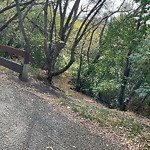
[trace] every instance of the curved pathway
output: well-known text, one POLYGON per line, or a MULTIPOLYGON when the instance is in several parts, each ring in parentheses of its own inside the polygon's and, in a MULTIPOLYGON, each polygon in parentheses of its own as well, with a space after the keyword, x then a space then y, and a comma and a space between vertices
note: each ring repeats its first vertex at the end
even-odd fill
POLYGON ((69 120, 59 112, 54 111, 53 107, 48 103, 42 99, 29 92, 21 90, 10 82, 4 80, 0 80, 0 150, 120 150, 119 145, 115 144, 108 139, 95 135, 91 133, 87 129, 82 126, 78 125, 73 122, 69 120))

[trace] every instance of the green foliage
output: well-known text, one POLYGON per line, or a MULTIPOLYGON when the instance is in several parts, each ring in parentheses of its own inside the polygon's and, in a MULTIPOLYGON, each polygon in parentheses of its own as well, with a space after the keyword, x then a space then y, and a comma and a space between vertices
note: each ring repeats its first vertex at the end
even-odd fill
POLYGON ((148 4, 150 4, 150 0, 134 0, 135 2, 139 2, 143 5, 148 4))
MULTIPOLYGON (((147 39, 146 37, 140 45, 139 45, 137 50, 136 53, 133 54, 130 59, 132 64, 132 75, 129 80, 130 82, 135 83, 139 80, 143 79, 143 82, 139 88, 135 90, 136 94, 134 98, 132 99, 137 103, 136 105, 138 106, 140 102, 150 91, 150 41, 149 43, 150 39, 149 35, 148 33, 147 39)), ((144 102, 143 106, 144 105, 148 110, 147 106, 150 106, 150 98, 148 97, 144 102)))
MULTIPOLYGON (((136 95, 132 99, 136 101, 140 102, 143 97, 149 92, 150 86, 149 88, 150 83, 149 82, 150 62, 149 57, 150 59, 149 51, 150 53, 149 32, 149 25, 146 24, 147 16, 142 18, 143 22, 139 27, 138 22, 139 20, 134 19, 134 16, 129 18, 125 15, 121 15, 119 18, 115 18, 108 24, 102 39, 101 39, 99 47, 100 55, 99 59, 96 63, 87 65, 88 64, 84 64, 81 77, 82 78, 81 87, 81 91, 91 96, 96 97, 94 98, 112 108, 116 108, 118 104, 117 100, 120 88, 124 65, 127 55, 128 51, 132 48, 132 53, 129 58, 130 64, 131 64, 130 75, 128 79, 127 78, 128 82, 125 94, 126 98, 138 80, 143 79, 142 85, 136 91, 136 95)), ((94 51, 92 55, 95 55, 94 51)))
POLYGON ((32 57, 34 61, 34 66, 39 67, 41 68, 44 62, 45 57, 44 54, 43 50, 44 52, 43 43, 43 37, 40 33, 36 33, 33 37, 32 35, 31 41, 32 45, 31 43, 32 55, 32 57))

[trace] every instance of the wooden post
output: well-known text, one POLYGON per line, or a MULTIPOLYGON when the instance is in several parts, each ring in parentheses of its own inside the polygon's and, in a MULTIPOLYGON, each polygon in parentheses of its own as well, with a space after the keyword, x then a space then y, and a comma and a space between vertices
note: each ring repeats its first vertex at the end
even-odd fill
POLYGON ((19 75, 19 79, 22 81, 27 81, 28 79, 28 69, 29 65, 28 64, 24 64, 23 67, 22 73, 19 75))
POLYGON ((29 80, 28 79, 28 75, 29 61, 29 53, 27 52, 25 52, 25 54, 23 62, 22 61, 23 68, 22 72, 19 76, 20 80, 25 81, 29 80))

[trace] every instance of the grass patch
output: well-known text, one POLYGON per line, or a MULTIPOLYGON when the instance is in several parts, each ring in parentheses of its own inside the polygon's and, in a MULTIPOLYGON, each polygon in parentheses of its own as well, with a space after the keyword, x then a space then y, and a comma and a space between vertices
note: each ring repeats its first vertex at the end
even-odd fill
POLYGON ((72 92, 69 90, 61 90, 64 91, 65 95, 68 96, 72 96, 72 92))
POLYGON ((68 104, 65 99, 62 99, 59 101, 60 105, 65 106, 66 106, 67 108, 68 104))
POLYGON ((71 109, 74 113, 78 113, 79 112, 78 108, 74 105, 71 109))
POLYGON ((141 133, 143 129, 143 128, 142 124, 141 124, 137 122, 135 122, 133 118, 119 117, 121 118, 119 118, 116 120, 111 120, 111 124, 112 128, 121 129, 121 130, 130 132, 132 134, 136 135, 141 133))
POLYGON ((144 149, 148 149, 149 147, 148 140, 149 142, 150 138, 148 134, 147 133, 144 133, 144 126, 137 120, 130 116, 126 116, 122 113, 116 110, 114 110, 102 108, 94 104, 90 104, 90 105, 85 102, 73 99, 68 99, 70 100, 65 99, 61 99, 60 102, 61 105, 71 108, 72 112, 76 113, 79 116, 92 122, 96 122, 100 127, 110 129, 114 131, 116 133, 121 135, 123 134, 130 144, 136 143, 138 141, 142 146, 143 144, 144 149))
POLYGON ((133 123, 131 127, 131 132, 135 134, 138 134, 142 132, 143 128, 143 126, 139 123, 133 123))
POLYGON ((109 117, 109 111, 105 109, 99 109, 99 115, 105 120, 107 120, 109 117))

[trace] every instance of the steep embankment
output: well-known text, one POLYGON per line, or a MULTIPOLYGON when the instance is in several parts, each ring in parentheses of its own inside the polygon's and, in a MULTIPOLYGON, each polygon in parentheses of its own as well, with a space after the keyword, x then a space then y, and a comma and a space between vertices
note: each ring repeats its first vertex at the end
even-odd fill
POLYGON ((26 149, 31 150, 74 150, 72 149, 81 150, 110 150, 114 149, 117 150, 121 150, 117 143, 107 138, 103 135, 100 136, 92 134, 89 130, 82 125, 80 125, 70 120, 58 110, 59 107, 55 101, 59 99, 57 94, 51 89, 47 86, 47 91, 52 92, 48 94, 44 88, 46 86, 41 83, 31 80, 26 84, 19 81, 17 77, 11 76, 12 81, 4 74, 0 71, 0 125, 0 148, 6 150, 22 150, 26 149))
MULTIPOLYGON (((105 107, 86 96, 82 94, 78 93, 70 88, 71 86, 65 78, 55 79, 55 83, 57 83, 57 86, 62 90, 54 89, 47 85, 43 82, 36 79, 31 76, 29 82, 25 83, 19 81, 17 77, 12 75, 7 76, 1 72, 1 77, 5 78, 11 85, 11 83, 18 88, 38 96, 37 99, 41 98, 48 104, 54 109, 54 111, 58 112, 62 114, 68 118, 67 121, 71 120, 71 122, 74 122, 80 126, 88 128, 95 136, 95 138, 101 136, 113 141, 115 141, 115 143, 119 143, 123 149, 129 149, 136 150, 149 149, 150 147, 149 142, 150 144, 150 123, 149 119, 140 116, 136 116, 136 115, 130 112, 121 112, 117 110, 112 110, 105 107)), ((77 135, 73 133, 79 131, 73 130, 72 136, 77 135)), ((91 145, 93 146, 93 150, 96 145, 91 145)), ((105 149, 107 149, 107 141, 106 145, 105 149)), ((78 150, 82 149, 82 145, 78 150)), ((37 110, 36 113, 40 113, 37 110)), ((78 136, 83 136, 82 134, 78 136)), ((40 110, 40 107, 37 108, 40 110)))

